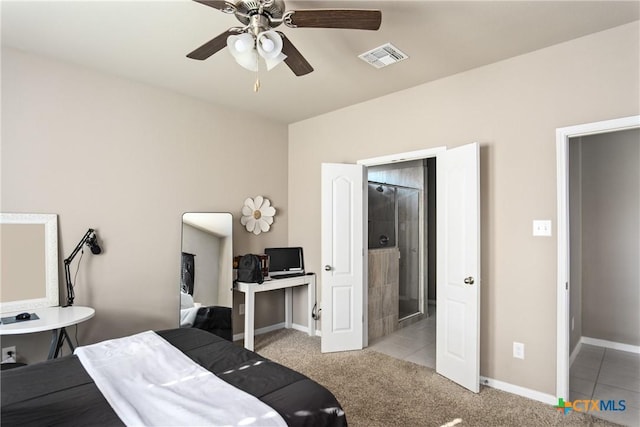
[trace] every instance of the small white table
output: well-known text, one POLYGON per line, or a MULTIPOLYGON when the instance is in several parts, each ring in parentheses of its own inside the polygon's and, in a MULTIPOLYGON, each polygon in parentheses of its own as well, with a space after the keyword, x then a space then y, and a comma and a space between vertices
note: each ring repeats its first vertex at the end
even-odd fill
POLYGON ((315 274, 306 274, 308 275, 287 278, 266 280, 263 284, 238 282, 236 289, 245 294, 244 347, 249 350, 254 351, 254 332, 255 293, 281 289, 285 289, 285 328, 291 328, 292 324, 292 313, 293 307, 292 288, 299 286, 308 286, 308 336, 315 336, 315 322, 313 316, 313 310, 315 303, 316 289, 316 279, 315 274))
POLYGON ((66 340, 73 353, 74 346, 66 331, 65 327, 77 324, 89 319, 95 315, 95 311, 92 307, 75 306, 63 307, 58 306, 54 307, 41 308, 14 312, 2 313, 0 317, 9 317, 14 316, 22 312, 36 313, 40 319, 34 320, 20 321, 8 324, 0 324, 0 335, 13 335, 33 333, 51 330, 52 336, 48 359, 52 359, 58 357, 60 351, 65 341, 66 340))

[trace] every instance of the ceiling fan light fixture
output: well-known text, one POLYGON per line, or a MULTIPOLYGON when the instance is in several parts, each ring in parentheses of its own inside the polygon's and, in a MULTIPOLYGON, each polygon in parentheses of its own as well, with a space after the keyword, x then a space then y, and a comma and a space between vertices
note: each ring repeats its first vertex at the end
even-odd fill
POLYGON ((259 33, 257 36, 256 46, 259 53, 264 59, 271 58, 276 58, 281 54, 283 45, 282 37, 275 31, 270 30, 259 33))
POLYGON ((270 30, 261 32, 257 35, 255 44, 257 52, 264 60, 268 71, 269 71, 282 62, 288 57, 282 53, 283 43, 282 37, 275 31, 270 30))
POLYGON ((261 39, 260 44, 261 48, 263 51, 268 53, 273 51, 275 47, 275 43, 271 40, 265 37, 266 38, 261 39))
POLYGON ((238 54, 242 54, 254 48, 255 42, 251 34, 244 33, 237 35, 232 35, 227 38, 227 45, 231 52, 234 57, 238 54))
POLYGON ((227 38, 227 47, 237 63, 249 71, 257 71, 258 67, 257 63, 258 59, 257 52, 254 47, 255 43, 252 35, 245 33, 237 35, 232 35, 227 38))
POLYGON ((238 64, 247 70, 257 72, 258 70, 258 59, 257 52, 253 49, 241 55, 238 55, 235 59, 238 64))
POLYGON ((281 53, 279 55, 273 58, 264 58, 267 69, 269 71, 284 61, 287 57, 287 56, 281 53))
POLYGON ((252 48, 245 40, 239 39, 234 42, 234 47, 236 51, 242 53, 247 51, 252 48))

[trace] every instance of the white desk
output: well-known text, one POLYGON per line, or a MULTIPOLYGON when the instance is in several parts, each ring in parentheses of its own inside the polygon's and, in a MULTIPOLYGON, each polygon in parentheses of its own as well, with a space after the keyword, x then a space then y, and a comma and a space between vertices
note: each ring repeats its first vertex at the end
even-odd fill
POLYGON ((35 320, 21 321, 14 323, 0 325, 0 335, 13 335, 33 333, 52 330, 52 337, 48 359, 52 359, 58 357, 59 352, 63 345, 65 340, 73 352, 74 347, 66 331, 65 327, 77 324, 89 319, 95 315, 95 310, 89 307, 77 306, 63 307, 58 306, 54 307, 41 308, 14 312, 2 313, 0 317, 10 317, 23 312, 36 313, 40 319, 35 320))
POLYGON ((245 294, 244 346, 249 350, 254 351, 254 333, 255 293, 280 289, 285 289, 285 328, 291 328, 292 324, 292 313, 293 307, 292 288, 299 286, 308 286, 308 332, 309 336, 315 336, 315 322, 313 318, 313 308, 315 304, 316 290, 316 278, 314 273, 302 276, 279 279, 271 279, 261 284, 253 283, 238 282, 236 289, 245 294))

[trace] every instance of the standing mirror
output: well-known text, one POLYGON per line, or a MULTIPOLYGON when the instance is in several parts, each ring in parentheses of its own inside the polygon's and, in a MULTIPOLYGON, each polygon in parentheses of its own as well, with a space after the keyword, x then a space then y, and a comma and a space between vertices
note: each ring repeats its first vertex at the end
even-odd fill
POLYGON ((184 213, 182 219, 182 243, 180 285, 180 327, 197 327, 209 330, 220 335, 216 330, 223 329, 225 336, 231 333, 231 317, 233 278, 232 219, 231 213, 184 213))

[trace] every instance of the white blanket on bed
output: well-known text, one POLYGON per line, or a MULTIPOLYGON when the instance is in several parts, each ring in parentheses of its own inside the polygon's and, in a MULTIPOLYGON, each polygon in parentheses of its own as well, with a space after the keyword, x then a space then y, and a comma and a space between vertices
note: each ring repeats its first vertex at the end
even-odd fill
POLYGON ((117 415, 127 426, 287 426, 285 422, 277 412, 255 397, 227 383, 193 361, 183 353, 151 330, 139 334, 76 348, 75 353, 117 415))

